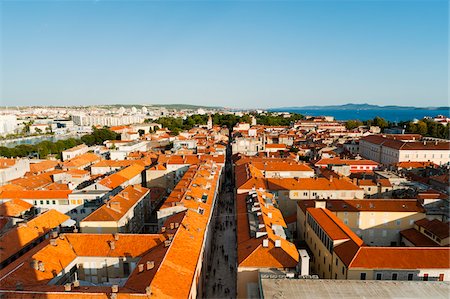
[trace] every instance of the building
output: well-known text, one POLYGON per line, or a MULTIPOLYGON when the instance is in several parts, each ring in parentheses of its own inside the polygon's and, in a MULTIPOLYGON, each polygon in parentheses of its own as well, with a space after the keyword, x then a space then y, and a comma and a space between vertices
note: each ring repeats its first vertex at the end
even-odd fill
POLYGON ((327 279, 373 280, 407 280, 440 281, 450 281, 450 247, 376 247, 368 246, 347 226, 334 214, 323 206, 322 202, 317 202, 316 207, 307 208, 304 223, 304 229, 300 229, 300 233, 304 232, 305 240, 311 253, 312 272, 317 274, 320 278, 327 279))
POLYGON ((272 194, 261 191, 252 191, 246 194, 239 194, 237 200, 237 250, 238 254, 237 277, 237 298, 249 298, 255 291, 258 287, 258 271, 266 269, 273 269, 284 270, 296 273, 298 269, 300 260, 298 251, 296 247, 292 242, 292 238, 280 210, 276 207, 276 203, 272 194))
POLYGON ((5 136, 9 134, 13 134, 16 132, 17 128, 17 119, 16 115, 0 115, 0 136, 5 136))
POLYGON ((85 218, 80 223, 80 229, 82 233, 140 233, 144 225, 144 211, 150 208, 150 204, 148 196, 150 190, 139 185, 130 185, 109 200, 107 202, 85 218))
POLYGON ((402 244, 409 246, 423 247, 426 246, 432 247, 437 246, 450 246, 450 229, 449 222, 445 223, 437 219, 430 220, 426 218, 424 218, 414 222, 414 227, 400 232, 402 240, 402 244))
POLYGON ((84 144, 80 144, 80 145, 74 147, 63 151, 61 152, 61 156, 63 161, 67 161, 75 157, 79 156, 88 152, 89 148, 88 146, 84 144))
POLYGON ((48 237, 52 231, 58 231, 61 224, 70 219, 69 217, 60 213, 55 210, 50 210, 27 221, 20 222, 15 228, 9 230, 2 235, 0 239, 0 245, 2 254, 0 256, 0 269, 4 268, 18 258, 30 250, 48 237))
MULTIPOLYGON (((380 199, 364 199, 362 200, 324 200, 323 204, 329 211, 335 215, 359 237, 367 244, 373 246, 397 246, 401 244, 400 239, 399 232, 414 227, 414 223, 418 220, 422 219, 426 216, 425 211, 421 204, 418 200, 380 199)), ((305 227, 306 223, 306 208, 315 206, 315 200, 298 201, 297 219, 298 237, 299 240, 304 240, 306 231, 305 227)))
POLYGON ((315 163, 315 167, 323 167, 321 168, 328 167, 336 172, 346 176, 350 175, 350 173, 367 172, 372 172, 380 165, 372 160, 366 160, 362 159, 358 160, 354 160, 335 158, 325 158, 320 160, 315 163), (348 169, 341 169, 345 167, 348 169))
POLYGON ((0 158, 0 186, 4 185, 9 182, 15 179, 23 177, 26 173, 30 171, 30 160, 25 158, 15 159, 0 158))
POLYGON ((426 139, 420 140, 421 136, 417 135, 371 135, 360 139, 360 155, 366 158, 386 165, 395 164, 401 162, 432 162, 438 165, 448 164, 450 160, 450 143, 446 141, 427 141, 426 139))

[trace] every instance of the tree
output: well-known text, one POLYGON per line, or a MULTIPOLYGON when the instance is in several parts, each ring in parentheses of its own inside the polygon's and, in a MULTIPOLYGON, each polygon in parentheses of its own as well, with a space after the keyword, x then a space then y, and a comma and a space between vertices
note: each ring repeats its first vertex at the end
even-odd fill
POLYGON ((362 126, 364 124, 359 120, 347 120, 349 121, 345 122, 345 125, 348 130, 350 130, 360 127, 358 126, 362 126))

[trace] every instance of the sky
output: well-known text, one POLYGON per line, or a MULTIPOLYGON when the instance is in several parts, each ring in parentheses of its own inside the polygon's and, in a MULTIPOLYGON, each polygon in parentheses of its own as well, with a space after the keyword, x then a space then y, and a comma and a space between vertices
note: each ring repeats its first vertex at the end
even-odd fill
POLYGON ((0 55, 0 105, 53 105, 124 104, 164 104, 177 103, 201 105, 213 105, 237 108, 261 108, 360 103, 383 105, 448 106, 449 80, 448 42, 449 5, 447 0, 400 1, 340 1, 336 0, 310 1, 4 1, 0 3, 1 34, 0 55))

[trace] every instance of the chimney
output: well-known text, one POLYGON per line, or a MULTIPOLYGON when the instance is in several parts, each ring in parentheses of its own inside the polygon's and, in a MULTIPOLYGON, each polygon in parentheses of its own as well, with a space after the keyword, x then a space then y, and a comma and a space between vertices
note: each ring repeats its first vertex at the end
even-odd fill
POLYGON ((170 223, 170 229, 173 230, 174 228, 174 223, 170 223))
POLYGON ((119 239, 119 234, 118 233, 114 233, 113 236, 115 241, 118 241, 119 239))
POLYGON ((272 213, 270 212, 267 213, 268 218, 272 219, 270 218, 272 218, 272 213))
POLYGON ((146 265, 146 269, 149 270, 153 269, 154 267, 154 261, 147 261, 146 265))
POLYGON ((139 264, 138 267, 139 274, 140 273, 144 271, 144 264, 139 264))
POLYGON ((58 237, 58 232, 56 231, 52 231, 51 236, 51 238, 55 238, 54 239, 58 237))
POLYGON ((74 282, 73 280, 73 286, 74 288, 78 288, 80 285, 80 281, 79 280, 75 280, 74 282))
POLYGON ((177 221, 175 224, 175 228, 178 228, 179 227, 179 223, 177 221))
POLYGON ((23 291, 23 286, 22 282, 18 281, 17 283, 16 281, 16 286, 15 290, 18 291, 23 291))
POLYGON ((38 261, 34 259, 32 259, 30 263, 30 265, 34 270, 38 270, 38 261))
POLYGON ((353 178, 353 184, 357 185, 358 183, 358 182, 357 178, 353 178))
POLYGON ((330 175, 329 179, 330 183, 333 182, 333 175, 330 175))
POLYGON ((166 227, 164 226, 161 227, 161 231, 163 234, 166 230, 166 227))
POLYGON ((45 272, 44 262, 40 261, 38 263, 38 271, 45 272))
POLYGON ((119 286, 117 285, 112 285, 111 288, 112 293, 117 293, 119 288, 119 286))
POLYGON ((167 247, 169 247, 171 243, 171 241, 169 240, 165 240, 164 242, 164 246, 167 247))
POLYGON ((66 292, 70 292, 71 290, 71 283, 66 283, 64 286, 65 293, 66 292))
POLYGON ((57 240, 55 239, 50 239, 50 245, 55 246, 57 246, 57 240))
POLYGON ((325 209, 326 207, 326 201, 324 200, 316 200, 315 203, 315 208, 320 208, 325 209))
POLYGON ((115 242, 114 241, 110 241, 109 244, 111 250, 114 250, 115 248, 115 242))
POLYGON ((151 288, 152 287, 148 286, 145 288, 146 294, 147 295, 151 295, 151 288))

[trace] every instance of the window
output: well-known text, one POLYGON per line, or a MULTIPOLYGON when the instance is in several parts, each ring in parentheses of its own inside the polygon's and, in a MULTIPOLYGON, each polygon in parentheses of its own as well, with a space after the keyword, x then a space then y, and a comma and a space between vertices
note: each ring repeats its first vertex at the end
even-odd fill
POLYGON ((408 279, 409 281, 413 280, 413 274, 411 273, 408 274, 408 279))
POLYGON ((444 281, 444 274, 439 274, 439 281, 444 281))
POLYGON ((52 200, 52 204, 55 205, 56 204, 56 200, 52 200))
POLYGON ((398 274, 396 273, 392 273, 392 280, 397 280, 398 274))
POLYGON ((46 200, 46 204, 49 205, 50 203, 50 201, 48 200, 46 200))
POLYGON ((41 206, 44 202, 43 200, 40 200, 40 201, 41 206))
POLYGON ((382 274, 381 273, 377 273, 376 276, 376 280, 381 280, 382 278, 382 274))
POLYGON ((345 272, 345 269, 346 268, 342 267, 342 272, 343 276, 345 272))
POLYGON ((385 237, 387 236, 387 231, 385 230, 382 231, 382 236, 385 237))
POLYGON ((366 273, 362 272, 364 273, 360 273, 360 280, 366 280, 366 273))
POLYGON ((337 267, 338 264, 338 259, 337 257, 335 263, 337 267))
POLYGON ((426 272, 423 277, 423 281, 428 281, 428 275, 426 272))
POLYGON ((401 224, 401 220, 397 220, 396 222, 397 226, 400 226, 401 224))

